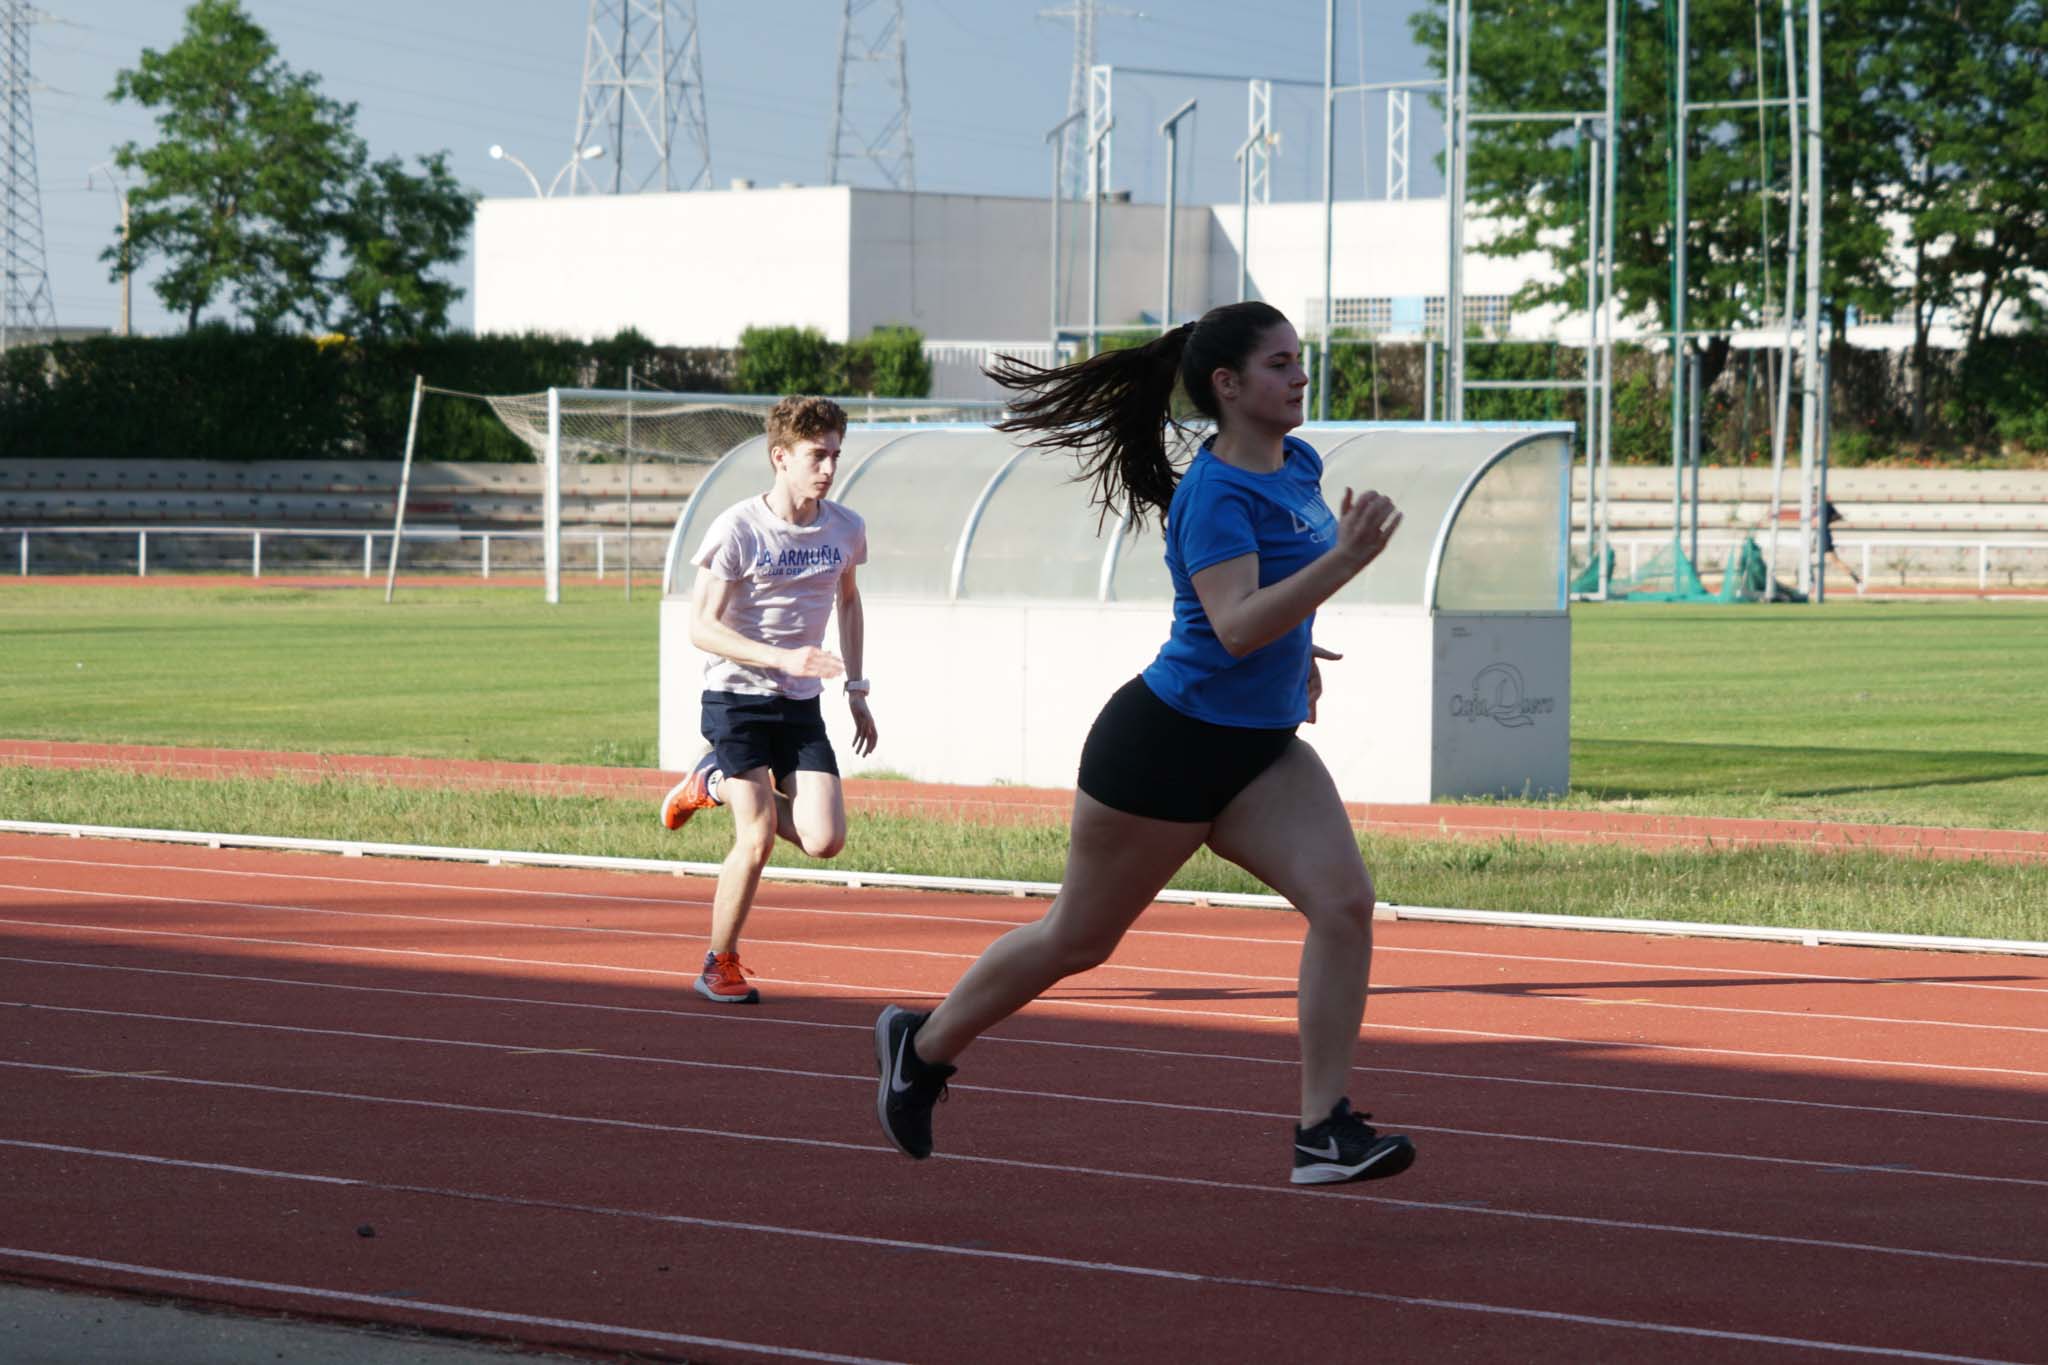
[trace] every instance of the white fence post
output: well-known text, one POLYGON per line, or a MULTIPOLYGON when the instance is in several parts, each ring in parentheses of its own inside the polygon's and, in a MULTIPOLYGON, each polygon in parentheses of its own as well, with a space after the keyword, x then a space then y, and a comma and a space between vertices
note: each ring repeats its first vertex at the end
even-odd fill
POLYGON ((142 529, 138 534, 138 577, 146 576, 148 559, 147 544, 148 531, 142 529))
POLYGON ((22 530, 20 537, 19 557, 20 569, 20 576, 24 577, 28 576, 29 560, 29 534, 28 530, 22 530))
POLYGON ((482 546, 481 575, 483 579, 489 580, 491 572, 491 535, 488 531, 482 534, 482 546))
POLYGON ((605 536, 600 532, 596 538, 596 574, 598 581, 602 582, 605 576, 605 536))
POLYGON ((262 530, 257 530, 252 533, 252 578, 260 578, 262 574, 262 530))
POLYGON ((365 532, 364 536, 363 559, 363 576, 366 580, 372 577, 373 567, 373 540, 374 532, 365 532))

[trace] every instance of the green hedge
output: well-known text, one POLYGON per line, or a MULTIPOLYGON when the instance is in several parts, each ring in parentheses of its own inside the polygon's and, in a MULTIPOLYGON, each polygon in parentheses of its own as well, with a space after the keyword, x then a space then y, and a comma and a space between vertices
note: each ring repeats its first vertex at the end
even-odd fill
MULTIPOLYGON (((188 334, 142 338, 101 337, 14 348, 0 354, 0 456, 96 459, 396 459, 402 452, 414 375, 434 387, 475 394, 535 393, 551 386, 623 388, 630 366, 636 385, 682 392, 826 392, 924 396, 931 382, 918 332, 896 327, 831 351, 832 362, 816 384, 747 386, 765 372, 745 369, 743 351, 657 346, 631 329, 607 340, 589 343, 548 336, 451 335, 425 340, 372 343, 206 327, 188 334)), ((424 460, 523 461, 532 457, 482 403, 435 397, 423 405, 417 457, 424 460)))

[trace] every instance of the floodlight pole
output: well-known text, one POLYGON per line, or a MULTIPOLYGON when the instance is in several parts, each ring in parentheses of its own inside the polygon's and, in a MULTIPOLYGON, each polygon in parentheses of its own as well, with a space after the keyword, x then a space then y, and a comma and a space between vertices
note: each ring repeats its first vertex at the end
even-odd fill
POLYGON ((1319 420, 1328 420, 1331 365, 1333 304, 1331 297, 1333 282, 1334 190, 1334 120, 1336 75, 1335 24, 1335 0, 1324 0, 1325 60, 1322 117, 1323 159, 1322 248, 1322 295, 1316 383, 1316 407, 1319 420))
POLYGON ((1447 38, 1447 194, 1450 224, 1447 258, 1447 284, 1444 321, 1446 336, 1445 418, 1449 421, 1463 421, 1465 371, 1463 273, 1465 224, 1464 197, 1466 188, 1469 133, 1469 63, 1470 23, 1469 0, 1447 0, 1448 21, 1447 38))
POLYGON ((1686 409, 1688 363, 1686 350, 1688 206, 1686 173, 1687 161, 1688 39, 1689 29, 1688 0, 1677 0, 1674 98, 1673 184, 1673 257, 1671 283, 1670 417, 1673 470, 1673 563, 1682 551, 1683 523, 1682 499, 1687 436, 1686 409))
POLYGON ((1601 403, 1598 507, 1601 521, 1598 562, 1598 594, 1603 601, 1609 594, 1610 580, 1606 550, 1611 541, 1611 508, 1607 495, 1607 479, 1612 460, 1613 385, 1614 222, 1617 215, 1615 195, 1621 140, 1618 131, 1618 0, 1607 0, 1605 38, 1605 154, 1601 168, 1603 211, 1600 221, 1601 253, 1601 278, 1599 326, 1601 351, 1601 403))
POLYGON ((1165 264, 1160 322, 1162 334, 1173 327, 1173 302, 1176 246, 1177 180, 1177 124, 1196 109, 1197 100, 1190 98, 1160 125, 1160 132, 1166 137, 1168 145, 1165 208, 1165 264))
POLYGON ((1051 199, 1050 308, 1049 316, 1050 338, 1054 349, 1053 360, 1057 365, 1062 297, 1060 271, 1062 248, 1062 225, 1065 131, 1086 117, 1086 110, 1077 110, 1055 125, 1045 136, 1053 151, 1053 173, 1051 199))
POLYGON ((1824 498, 1814 501, 1815 479, 1825 488, 1825 449, 1821 442, 1828 396, 1824 377, 1826 372, 1820 352, 1821 272, 1823 185, 1820 0, 1807 0, 1807 60, 1808 74, 1806 120, 1808 164, 1807 184, 1806 343, 1802 413, 1802 460, 1807 518, 1807 562, 1812 566, 1811 597, 1816 604, 1824 600, 1825 557, 1820 551, 1815 518, 1825 516, 1824 498))

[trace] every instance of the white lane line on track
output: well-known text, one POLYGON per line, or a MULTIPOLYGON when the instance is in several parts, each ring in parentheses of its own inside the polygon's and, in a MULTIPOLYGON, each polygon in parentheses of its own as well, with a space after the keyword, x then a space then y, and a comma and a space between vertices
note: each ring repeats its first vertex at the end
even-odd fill
MULTIPOLYGON (((553 889, 492 887, 476 884, 166 864, 54 858, 37 855, 0 855, 0 862, 21 862, 106 869, 135 869, 280 880, 657 907, 710 908, 709 897, 653 897, 553 889)), ((1910 976, 1863 977, 1832 974, 1721 967, 1377 944, 1377 953, 1620 968, 1851 984, 1922 986, 1929 988, 2048 995, 2048 979, 2034 987, 1970 981, 1926 980, 1910 976)), ((1040 917, 1036 914, 1019 918, 756 903, 756 909, 833 918, 868 918, 1013 928, 1040 917)), ((1177 939, 1232 944, 1298 948, 1302 935, 1275 937, 1217 934, 1135 927, 1126 936, 1177 939)), ((865 893, 834 888, 851 897, 865 893)), ((939 896, 940 892, 917 892, 921 896, 939 896)))
MULTIPOLYGON (((521 1043, 390 1033, 26 1002, 0 999, 0 1009, 137 1020, 371 1042, 465 1049, 509 1056, 548 1055, 608 1062, 873 1085, 871 1075, 632 1053, 620 1054, 593 1048, 532 1047, 521 1043)), ((1492 1141, 1516 1142, 1698 1160, 1729 1161, 1846 1173, 1928 1178, 2048 1189, 2048 1179, 1978 1174, 1898 1165, 1787 1157, 1404 1123, 1403 1130, 1492 1141)), ((963 1083, 955 1083, 953 1089, 1013 1098, 1120 1106, 1170 1112, 1212 1114, 1279 1122, 1294 1119, 1292 1114, 1229 1107, 963 1083)), ((88 1074, 111 1078, 136 1078, 165 1072, 97 1071, 88 1074)))
POLYGON ((429 1313, 505 1326, 533 1327, 586 1333, 677 1346, 710 1348, 837 1365, 893 1365, 884 1360, 735 1340, 469 1307, 432 1301, 154 1267, 37 1250, 0 1246, 0 1258, 19 1262, 122 1274, 179 1285, 264 1292, 330 1302, 397 1309, 407 1313, 429 1313))
MULTIPOLYGON (((668 1021, 760 1028, 803 1028, 872 1034, 871 1026, 728 1010, 672 1009, 520 996, 428 990, 275 977, 0 955, 0 961, 36 966, 278 986, 304 989, 657 1017, 668 1021)), ((1873 1115, 2048 1126, 2048 1119, 1841 1103, 1788 1097, 1753 1095, 1381 1066, 1354 1066, 1354 1073, 1587 1091, 1640 1096, 1782 1106, 1873 1115)), ((979 1046, 1006 1045, 1252 1065, 1295 1067, 1298 1058, 1170 1049, 1015 1036, 993 1031, 977 1040, 979 1046)))
MULTIPOLYGON (((608 936, 675 941, 701 942, 703 933, 609 928, 387 911, 365 911, 287 903, 252 902, 207 898, 0 883, 0 891, 39 892, 85 899, 169 904, 242 911, 261 911, 334 918, 413 922, 547 934, 608 936)), ((1515 992, 1513 998, 1531 1002, 1656 1009, 1685 1013, 1721 1014, 1903 1026, 1918 1029, 1931 1027, 2048 1035, 2048 1027, 1984 1023, 1936 1019, 1857 1015, 1531 992, 1515 992)), ((979 954, 898 947, 883 947, 755 936, 748 941, 755 946, 785 946, 805 950, 973 962, 979 954)), ((1112 961, 1094 970, 1100 973, 1294 985, 1298 977, 1169 967, 1154 967, 1112 961)), ((1419 988, 1382 985, 1374 991, 1380 995, 1407 994, 1503 996, 1502 990, 1474 985, 1419 988)))
MULTIPOLYGON (((1455 1215, 1665 1236, 1672 1235, 1751 1244, 1800 1247, 1901 1259, 2048 1271, 2048 1261, 1741 1230, 1484 1206, 1463 1202, 1418 1200, 1354 1192, 1350 1187, 1306 1187, 1277 1182, 1266 1184, 937 1151, 929 1160, 1015 1170, 1227 1192, 1328 1200, 1347 1199, 1412 1212, 1455 1215)), ((839 1152, 870 1153, 902 1160, 894 1146, 777 1134, 761 1134, 692 1126, 413 1098, 166 1075, 135 1079, 137 1084, 172 1084, 233 1091, 403 1107, 502 1118, 526 1119, 655 1134, 696 1137, 839 1152)), ((77 1068, 0 1060, 0 1068, 65 1074, 77 1068)))
MULTIPOLYGON (((1606 1040, 1366 1021, 1361 1027, 1366 1031, 1558 1044, 1573 1047, 1798 1062, 1821 1062, 1838 1065, 2048 1079, 2048 1072, 2009 1068, 1708 1047, 1633 1040, 1606 1040)), ((280 938, 222 935, 0 917, 0 924, 75 932, 310 949, 336 953, 479 962, 692 981, 700 972, 482 954, 467 954, 421 949, 399 949, 280 938)), ((1237 1023, 1293 1026, 1294 1015, 1101 1002, 1048 994, 1024 1008, 1031 1011, 1044 1006, 1128 1014, 1165 1015, 1183 1019, 1225 1019, 1237 1023)), ((752 979, 762 984, 852 993, 866 997, 936 998, 942 993, 753 974, 752 979)))
MULTIPOLYGON (((461 1190, 346 1180, 346 1184, 379 1191, 808 1240, 976 1260, 1028 1264, 1114 1276, 1320 1296, 1692 1338, 1967 1365, 2012 1365, 1988 1358, 1856 1344, 1467 1301, 1403 1295, 1342 1287, 1173 1270, 1164 1268, 791 1227, 486 1194, 461 1190)), ((451 1307, 437 1303, 169 1271, 86 1258, 0 1247, 1 1256, 229 1287, 263 1289, 404 1309, 444 1312, 519 1324, 595 1331, 688 1344, 715 1345, 812 1360, 870 1363, 857 1358, 682 1336, 614 1326, 451 1307)), ((132 1159, 215 1170, 206 1162, 177 1162, 92 1149, 9 1143, 113 1160, 132 1159)), ((276 1180, 329 1182, 336 1178, 277 1171, 263 1173, 276 1180)))

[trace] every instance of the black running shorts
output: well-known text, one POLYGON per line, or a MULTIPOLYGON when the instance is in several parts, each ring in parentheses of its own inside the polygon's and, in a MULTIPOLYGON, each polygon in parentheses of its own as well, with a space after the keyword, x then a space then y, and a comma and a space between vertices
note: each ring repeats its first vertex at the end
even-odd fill
POLYGON ((1114 693, 1097 717, 1083 746, 1078 779, 1079 789, 1101 803, 1129 814, 1177 822, 1211 822, 1293 743, 1295 728, 1265 729, 1217 725, 1187 716, 1162 702, 1140 678, 1134 678, 1114 693))
POLYGON ((803 699, 707 690, 702 695, 702 734, 714 747, 721 772, 732 775, 769 767, 778 783, 797 770, 838 774, 839 770, 822 715, 820 697, 803 699))

